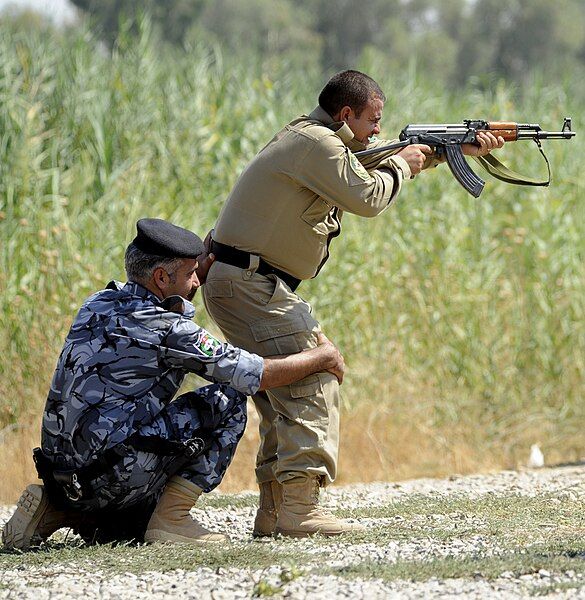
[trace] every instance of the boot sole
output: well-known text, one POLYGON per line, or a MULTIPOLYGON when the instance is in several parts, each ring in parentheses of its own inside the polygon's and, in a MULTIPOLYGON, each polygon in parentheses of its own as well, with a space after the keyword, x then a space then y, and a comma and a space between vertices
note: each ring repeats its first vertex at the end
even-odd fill
POLYGON ((17 509, 5 526, 2 533, 2 540, 5 549, 14 550, 26 550, 33 546, 39 545, 43 541, 43 537, 34 533, 45 512, 49 504, 49 502, 42 486, 33 484, 28 486, 19 499, 17 503, 17 509))
POLYGON ((252 534, 253 538, 273 537, 276 520, 276 511, 274 510, 259 508, 257 511, 254 523, 254 526, 252 534))
POLYGON ((171 533, 163 530, 154 529, 152 530, 147 530, 144 536, 145 543, 168 542, 190 544, 203 544, 227 542, 228 540, 227 536, 225 536, 221 539, 214 539, 194 538, 171 533))
POLYGON ((274 532, 254 531, 252 533, 252 537, 255 539, 270 538, 274 536, 274 532))

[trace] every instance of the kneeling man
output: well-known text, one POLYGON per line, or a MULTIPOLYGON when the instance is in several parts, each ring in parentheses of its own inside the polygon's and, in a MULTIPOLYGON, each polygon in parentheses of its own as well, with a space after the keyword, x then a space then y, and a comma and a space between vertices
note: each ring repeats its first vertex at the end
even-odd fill
POLYGON ((71 527, 88 540, 138 539, 197 543, 225 540, 225 535, 210 532, 191 518, 189 512, 201 493, 211 491, 221 482, 246 425, 246 397, 260 390, 286 385, 326 369, 342 380, 344 368, 343 357, 321 332, 318 347, 290 356, 263 358, 218 340, 191 320, 195 311, 191 301, 213 261, 201 239, 193 233, 160 219, 141 219, 137 224, 137 236, 126 250, 125 261, 128 283, 113 282, 86 300, 77 315, 67 337, 54 374, 43 417, 41 447, 33 453, 43 485, 29 485, 18 502, 16 511, 3 530, 4 547, 21 550, 40 543, 60 527, 71 527), (214 383, 208 386, 174 397, 189 371, 214 383))

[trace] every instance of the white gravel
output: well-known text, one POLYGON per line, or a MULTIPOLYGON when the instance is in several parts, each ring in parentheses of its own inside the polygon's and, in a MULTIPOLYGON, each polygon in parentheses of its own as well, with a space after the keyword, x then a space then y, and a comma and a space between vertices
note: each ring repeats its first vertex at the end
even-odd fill
MULTIPOLYGON (((469 599, 501 599, 532 598, 540 590, 548 599, 585 598, 585 578, 576 572, 552 573, 545 570, 517 578, 510 572, 505 572, 496 580, 488 581, 480 577, 467 579, 429 580, 425 582, 366 580, 312 574, 290 577, 278 566, 260 570, 199 568, 161 573, 152 571, 135 575, 130 573, 116 574, 88 571, 68 564, 59 566, 36 567, 24 566, 0 572, 0 599, 54 600, 76 598, 94 599, 191 598, 216 600, 250 598, 254 590, 263 585, 279 589, 281 597, 293 599, 386 599, 391 598, 442 599, 457 597, 469 599)), ((361 508, 378 506, 420 495, 436 498, 479 497, 486 495, 516 494, 529 497, 552 492, 558 498, 583 500, 585 510, 585 466, 568 467, 521 471, 509 471, 488 475, 415 480, 398 483, 373 483, 331 488, 323 496, 324 504, 331 508, 361 508)), ((423 561, 435 558, 480 554, 486 556, 497 554, 501 551, 489 537, 477 536, 447 540, 435 539, 430 535, 421 539, 407 536, 403 539, 386 541, 381 545, 370 543, 350 544, 341 540, 325 545, 314 544, 311 540, 270 541, 266 544, 291 544, 298 550, 315 555, 323 565, 340 567, 354 565, 367 558, 392 563, 401 560, 423 561)), ((244 552, 250 543, 250 531, 254 508, 207 508, 192 511, 196 518, 214 530, 228 532, 233 543, 244 552)), ((432 527, 433 519, 442 527, 467 519, 466 524, 482 524, 479 517, 454 513, 424 517, 426 525, 432 527)), ((376 519, 360 519, 362 523, 378 527, 400 524, 401 516, 376 519)), ((7 520, 15 507, 0 507, 0 525, 7 520)))

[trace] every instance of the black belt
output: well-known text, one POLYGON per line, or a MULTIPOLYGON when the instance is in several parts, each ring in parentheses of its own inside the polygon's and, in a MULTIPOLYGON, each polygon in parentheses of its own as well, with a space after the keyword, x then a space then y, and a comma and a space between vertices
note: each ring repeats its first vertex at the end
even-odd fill
MULTIPOLYGON (((246 269, 250 269, 250 253, 235 248, 212 240, 211 243, 211 251, 215 256, 216 260, 239 268, 246 269)), ((301 282, 301 280, 271 265, 259 257, 259 264, 255 271, 262 275, 267 275, 274 274, 285 282, 290 288, 294 292, 301 282)))

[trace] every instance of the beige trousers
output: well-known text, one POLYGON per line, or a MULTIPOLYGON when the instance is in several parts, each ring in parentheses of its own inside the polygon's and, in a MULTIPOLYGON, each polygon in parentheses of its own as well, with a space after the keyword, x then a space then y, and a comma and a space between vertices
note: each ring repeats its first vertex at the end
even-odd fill
MULTIPOLYGON (((256 394, 253 399, 260 416, 260 444, 256 464, 256 476, 259 483, 275 479, 282 482, 297 476, 299 472, 323 475, 325 484, 331 482, 336 478, 339 435, 339 385, 336 377, 328 372, 320 372, 295 383, 256 394)), ((281 280, 274 275, 265 276, 255 273, 254 268, 248 270, 217 262, 212 265, 202 290, 206 308, 229 342, 264 357, 296 353, 316 346, 319 324, 311 314, 311 307, 297 295, 281 280)))

